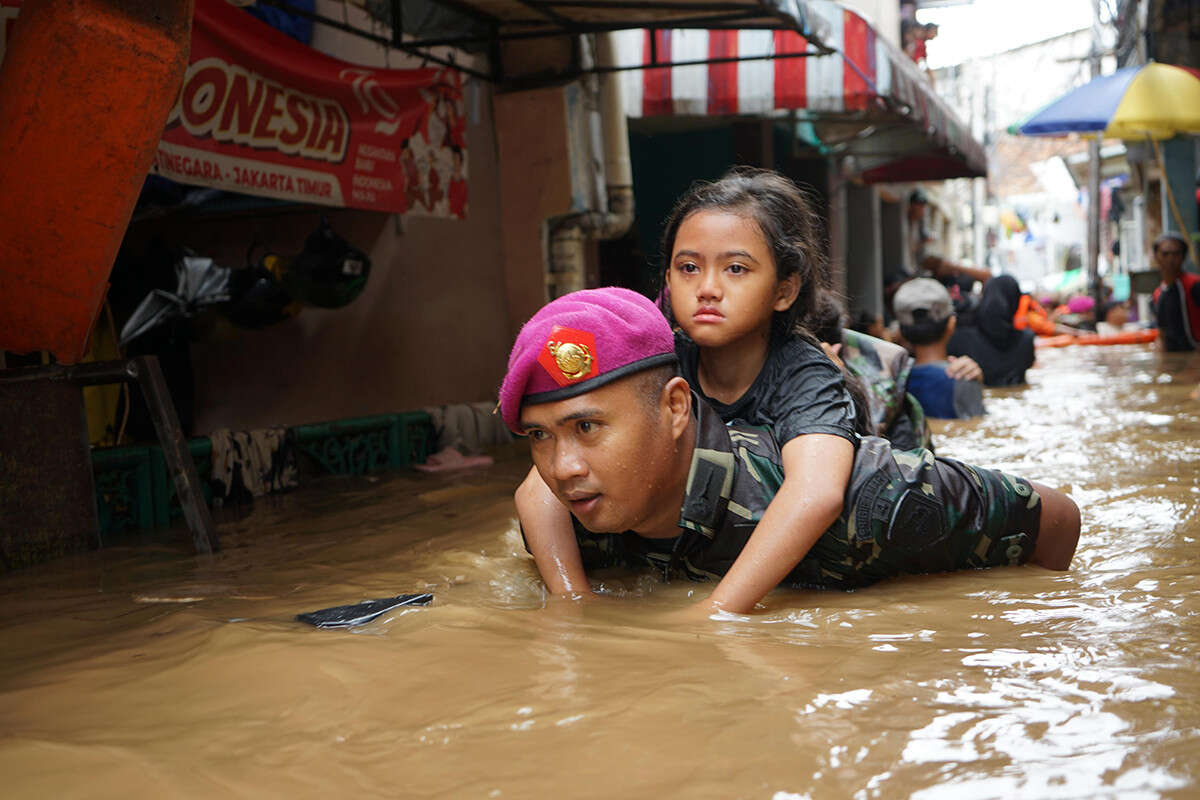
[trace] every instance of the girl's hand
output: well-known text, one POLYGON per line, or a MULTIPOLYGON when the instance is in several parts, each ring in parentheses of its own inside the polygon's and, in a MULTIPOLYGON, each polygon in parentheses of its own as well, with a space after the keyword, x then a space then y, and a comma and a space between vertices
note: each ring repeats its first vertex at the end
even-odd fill
POLYGON ((831 434, 812 433, 798 436, 785 444, 782 450, 785 479, 739 556, 713 592, 708 602, 723 611, 740 614, 750 613, 759 601, 791 572, 841 512, 854 461, 854 447, 847 439, 831 434))

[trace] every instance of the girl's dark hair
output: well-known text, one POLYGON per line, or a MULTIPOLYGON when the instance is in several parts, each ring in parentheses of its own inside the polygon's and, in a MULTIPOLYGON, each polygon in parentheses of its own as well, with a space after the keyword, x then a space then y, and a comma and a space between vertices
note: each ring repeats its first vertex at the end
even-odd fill
MULTIPOLYGON (((707 210, 717 210, 746 216, 756 223, 774 258, 778 281, 794 275, 798 277, 800 288, 796 300, 789 309, 774 314, 772 335, 785 335, 797 329, 804 333, 815 309, 818 290, 828 285, 828 273, 824 252, 823 226, 810 194, 782 175, 771 170, 749 167, 733 167, 715 182, 696 181, 678 201, 667 219, 662 242, 663 268, 660 273, 661 286, 665 288, 676 236, 683 221, 696 212, 707 210)), ((674 325, 668 297, 660 291, 660 307, 674 325)))
MULTIPOLYGON (((820 342, 832 345, 843 343, 843 329, 847 327, 848 317, 844 299, 832 289, 822 286, 817 292, 816 305, 809 327, 812 334, 820 342)), ((868 388, 863 379, 851 370, 846 364, 842 362, 841 369, 844 382, 855 409, 855 431, 861 435, 876 435, 870 409, 868 398, 868 388)))
POLYGON ((868 397, 869 389, 861 377, 850 371, 848 367, 843 366, 842 372, 847 391, 851 398, 855 412, 854 427, 856 432, 861 436, 882 435, 875 427, 872 417, 868 397))
POLYGON ((838 344, 842 342, 842 330, 848 326, 849 318, 843 301, 834 290, 826 288, 820 288, 817 293, 815 308, 807 326, 809 330, 818 341, 830 344, 838 344))

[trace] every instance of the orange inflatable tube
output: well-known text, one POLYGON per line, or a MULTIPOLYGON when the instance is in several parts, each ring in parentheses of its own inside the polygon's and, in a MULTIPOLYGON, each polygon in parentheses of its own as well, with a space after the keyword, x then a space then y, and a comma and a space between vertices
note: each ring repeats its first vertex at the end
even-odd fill
POLYGON ((1130 331, 1108 336, 1093 335, 1076 337, 1076 344, 1085 345, 1108 345, 1125 344, 1146 343, 1154 341, 1158 336, 1158 331, 1154 329, 1144 329, 1146 330, 1130 331))
POLYGON ((1075 336, 1068 334, 1045 337, 1039 337, 1035 339, 1035 346, 1040 348, 1043 347, 1062 347, 1074 344, 1076 340, 1075 336))
POLYGON ((1056 326, 1049 318, 1044 308, 1028 294, 1023 294, 1020 298, 1017 311, 1014 313, 1013 324, 1017 330, 1032 329, 1039 336, 1055 336, 1056 326))
POLYGON ((1158 336, 1157 329, 1146 329, 1105 336, 1094 335, 1076 336, 1067 334, 1036 339, 1035 343, 1036 347, 1062 347, 1072 345, 1089 345, 1096 346, 1146 343, 1154 341, 1158 336))
POLYGON ((74 363, 83 356, 89 331, 101 305, 111 268, 188 62, 193 0, 26 0, 15 23, 0 75, 0 222, 0 349, 21 353, 49 349, 63 362, 74 363))

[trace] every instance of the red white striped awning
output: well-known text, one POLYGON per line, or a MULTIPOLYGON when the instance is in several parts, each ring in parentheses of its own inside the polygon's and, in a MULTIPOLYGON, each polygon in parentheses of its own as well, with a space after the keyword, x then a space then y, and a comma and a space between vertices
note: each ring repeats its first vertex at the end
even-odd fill
POLYGON ((983 149, 908 56, 879 34, 861 15, 830 0, 809 0, 807 8, 821 32, 821 41, 811 43, 793 30, 713 30, 691 29, 623 31, 617 34, 619 65, 645 67, 622 72, 626 111, 629 117, 773 115, 799 111, 808 122, 862 121, 863 125, 882 124, 879 135, 858 136, 844 151, 859 156, 865 179, 878 181, 931 179, 986 175, 986 156, 983 149), (787 58, 791 54, 819 51, 818 46, 834 53, 787 58), (681 63, 736 58, 745 60, 700 64, 681 63))

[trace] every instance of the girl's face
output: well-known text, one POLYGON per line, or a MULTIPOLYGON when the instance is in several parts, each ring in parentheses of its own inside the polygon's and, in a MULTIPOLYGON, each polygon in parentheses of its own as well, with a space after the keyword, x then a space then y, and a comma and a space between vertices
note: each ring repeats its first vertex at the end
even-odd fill
POLYGON ((787 310, 795 300, 800 286, 795 275, 781 281, 777 279, 776 265, 770 249, 757 224, 748 217, 721 210, 702 210, 685 217, 676 234, 666 279, 675 320, 700 347, 720 347, 751 337, 767 338, 774 312, 787 310))

